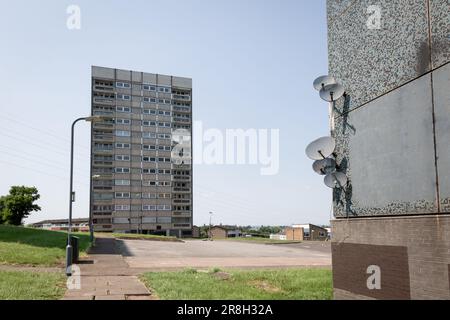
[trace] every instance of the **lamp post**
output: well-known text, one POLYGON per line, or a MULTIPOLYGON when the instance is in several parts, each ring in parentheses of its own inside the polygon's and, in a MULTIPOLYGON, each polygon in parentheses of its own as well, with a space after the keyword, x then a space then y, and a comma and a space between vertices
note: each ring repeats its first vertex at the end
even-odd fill
POLYGON ((211 232, 212 224, 212 218, 213 212, 210 211, 209 214, 210 214, 209 227, 209 240, 212 241, 212 236, 211 232))
MULTIPOLYGON (((91 244, 93 245, 95 239, 94 238, 93 218, 92 215, 92 209, 90 206, 89 215, 89 222, 90 240, 91 244)), ((93 175, 92 178, 92 180, 97 180, 101 178, 101 176, 99 175, 93 175)), ((93 185, 90 191, 90 199, 91 197, 90 205, 92 205, 92 199, 93 189, 93 185)))
MULTIPOLYGON (((71 266, 72 264, 72 255, 73 255, 71 243, 72 219, 72 205, 75 200, 75 194, 73 190, 73 166, 74 144, 74 131, 76 123, 80 121, 95 122, 101 121, 105 117, 97 116, 92 116, 88 117, 82 117, 77 119, 72 123, 71 130, 71 142, 70 165, 70 184, 69 207, 69 212, 68 231, 66 251, 66 275, 69 276, 72 274, 71 266)), ((91 225, 91 218, 90 223, 91 225)))

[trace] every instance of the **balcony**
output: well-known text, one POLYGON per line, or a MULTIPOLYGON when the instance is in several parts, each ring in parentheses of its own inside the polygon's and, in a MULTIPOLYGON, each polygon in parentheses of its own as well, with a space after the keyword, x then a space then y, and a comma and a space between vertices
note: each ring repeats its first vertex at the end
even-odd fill
POLYGON ((187 187, 176 187, 172 188, 173 193, 174 192, 183 193, 190 193, 191 191, 191 189, 187 187))
POLYGON ((94 132, 93 139, 94 141, 105 142, 113 142, 114 140, 114 136, 111 134, 95 134, 94 132))
POLYGON ((173 228, 189 228, 187 229, 191 228, 191 224, 187 223, 181 223, 177 224, 173 224, 173 228))
POLYGON ((191 111, 191 107, 183 106, 173 106, 173 111, 184 113, 190 113, 191 111))
POLYGON ((190 205, 191 204, 191 200, 189 199, 173 199, 173 202, 171 202, 175 205, 182 204, 190 205))
POLYGON ((172 94, 172 99, 174 100, 189 101, 191 100, 191 96, 186 94, 172 94))
POLYGON ((94 97, 93 100, 93 102, 101 105, 113 105, 115 103, 115 99, 114 98, 98 97, 94 97))
POLYGON ((187 181, 191 181, 191 176, 180 176, 176 175, 178 176, 173 176, 172 179, 172 181, 183 181, 181 182, 187 181))
POLYGON ((93 86, 93 90, 95 91, 104 92, 114 92, 114 88, 111 84, 111 86, 107 85, 102 85, 96 84, 93 86))

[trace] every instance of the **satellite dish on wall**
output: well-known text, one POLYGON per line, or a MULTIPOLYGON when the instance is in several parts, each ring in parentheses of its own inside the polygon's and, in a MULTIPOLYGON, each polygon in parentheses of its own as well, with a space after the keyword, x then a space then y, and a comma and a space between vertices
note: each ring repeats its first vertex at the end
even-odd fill
POLYGON ((329 174, 324 178, 324 182, 326 186, 333 189, 338 188, 343 188, 346 186, 348 179, 346 175, 344 173, 340 172, 335 172, 330 174, 329 174))
POLYGON ((321 160, 327 158, 334 152, 336 145, 335 140, 331 137, 322 137, 310 143, 306 149, 306 154, 310 159, 315 160, 321 160))
POLYGON ((327 159, 318 160, 313 163, 313 170, 320 175, 328 175, 328 174, 336 172, 336 162, 334 159, 330 158, 325 158, 327 159))
POLYGON ((319 91, 324 87, 328 85, 335 84, 336 82, 335 78, 331 76, 326 75, 324 76, 318 77, 313 83, 314 88, 318 91, 319 91))
POLYGON ((324 100, 330 102, 336 101, 337 100, 343 96, 345 92, 345 88, 341 85, 336 83, 324 86, 320 91, 320 97, 324 100))

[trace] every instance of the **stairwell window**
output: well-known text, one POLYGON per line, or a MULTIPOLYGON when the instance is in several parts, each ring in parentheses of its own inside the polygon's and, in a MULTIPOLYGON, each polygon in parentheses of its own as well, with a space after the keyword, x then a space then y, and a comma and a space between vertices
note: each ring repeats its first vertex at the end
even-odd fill
POLYGON ((129 186, 130 184, 130 180, 118 179, 115 180, 115 185, 118 186, 129 186))
POLYGON ((129 137, 131 136, 131 132, 130 131, 120 130, 116 130, 115 133, 116 136, 121 137, 129 137))

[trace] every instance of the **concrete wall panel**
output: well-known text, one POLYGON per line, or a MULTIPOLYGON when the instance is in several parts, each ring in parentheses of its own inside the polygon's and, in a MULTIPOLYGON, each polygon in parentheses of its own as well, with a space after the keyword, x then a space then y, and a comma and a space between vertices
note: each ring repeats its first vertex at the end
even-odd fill
POLYGON ((118 69, 117 68, 116 73, 117 80, 127 81, 131 81, 131 71, 126 70, 122 70, 118 69))
POLYGON ((432 40, 431 46, 432 48, 432 58, 433 68, 436 68, 450 61, 450 2, 447 0, 430 0, 430 16, 432 40))
POLYGON ((441 207, 441 211, 446 212, 450 212, 450 64, 448 64, 433 72, 433 84, 436 122, 436 137, 438 173, 441 207))
POLYGON ((355 108, 409 81, 414 79, 430 70, 430 62, 427 1, 393 0, 382 0, 375 3, 370 0, 354 1, 351 6, 345 5, 345 1, 328 1, 328 7, 338 6, 343 13, 337 18, 328 17, 329 73, 337 78, 340 83, 344 85, 353 98, 349 109, 355 108), (370 15, 367 11, 370 5, 380 4, 381 14, 381 29, 370 29, 367 25, 370 15))
POLYGON ((115 75, 114 74, 114 69, 102 67, 94 66, 92 66, 92 77, 95 77, 109 79, 114 79, 115 75))
POLYGON ((437 212, 435 168, 431 91, 431 78, 428 74, 388 94, 381 97, 337 120, 336 127, 338 162, 345 169, 350 180, 351 186, 346 193, 335 194, 335 216, 362 216, 431 213, 437 212))
POLYGON ((192 88, 192 79, 188 78, 177 77, 173 77, 172 84, 172 86, 176 87, 185 88, 192 88))

